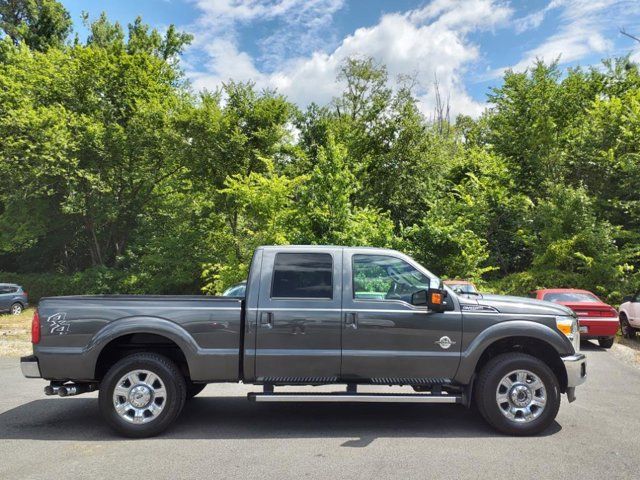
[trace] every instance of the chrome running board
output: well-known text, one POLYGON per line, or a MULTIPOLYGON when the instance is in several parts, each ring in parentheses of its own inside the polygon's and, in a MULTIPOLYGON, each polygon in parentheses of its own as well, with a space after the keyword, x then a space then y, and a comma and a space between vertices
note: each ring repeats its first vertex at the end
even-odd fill
POLYGON ((360 394, 338 393, 259 393, 252 392, 248 394, 248 400, 256 402, 322 402, 383 403, 420 403, 443 404, 463 404, 463 399, 462 395, 437 394, 428 395, 422 394, 384 394, 368 393, 360 394))

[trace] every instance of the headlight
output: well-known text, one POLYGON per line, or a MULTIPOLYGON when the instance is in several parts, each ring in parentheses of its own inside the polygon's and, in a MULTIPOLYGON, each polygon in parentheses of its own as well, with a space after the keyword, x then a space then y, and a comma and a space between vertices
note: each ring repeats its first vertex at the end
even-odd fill
POLYGON ((573 346, 575 351, 578 352, 580 347, 580 336, 578 326, 578 322, 577 318, 569 316, 556 317, 556 326, 562 333, 566 335, 571 342, 573 346))

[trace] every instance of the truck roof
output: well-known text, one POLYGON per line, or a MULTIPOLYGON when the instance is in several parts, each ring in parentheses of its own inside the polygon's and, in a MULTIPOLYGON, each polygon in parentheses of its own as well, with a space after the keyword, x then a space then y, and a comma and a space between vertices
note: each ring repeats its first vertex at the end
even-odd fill
POLYGON ((290 250, 311 249, 309 250, 318 249, 340 249, 365 250, 385 252, 392 252, 399 253, 405 255, 398 251, 392 249, 376 247, 366 246, 351 246, 329 245, 264 245, 257 248, 259 249, 268 250, 290 250))

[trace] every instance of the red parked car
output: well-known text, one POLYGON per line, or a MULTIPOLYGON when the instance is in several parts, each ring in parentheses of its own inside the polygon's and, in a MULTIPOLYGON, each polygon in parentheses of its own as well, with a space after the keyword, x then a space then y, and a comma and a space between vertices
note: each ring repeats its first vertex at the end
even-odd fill
POLYGON ((618 314, 616 309, 600 300, 596 295, 586 290, 574 289, 543 289, 532 292, 534 298, 561 304, 570 308, 578 315, 581 339, 597 339, 600 346, 604 348, 610 348, 613 344, 619 325, 618 314))

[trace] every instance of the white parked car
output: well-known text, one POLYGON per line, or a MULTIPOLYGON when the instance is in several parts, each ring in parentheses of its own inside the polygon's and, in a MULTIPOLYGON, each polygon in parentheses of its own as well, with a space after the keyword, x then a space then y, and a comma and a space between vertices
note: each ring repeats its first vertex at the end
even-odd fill
POLYGON ((630 296, 624 297, 623 302, 619 308, 619 317, 623 336, 630 338, 635 338, 636 333, 640 331, 640 291, 635 294, 630 296))

